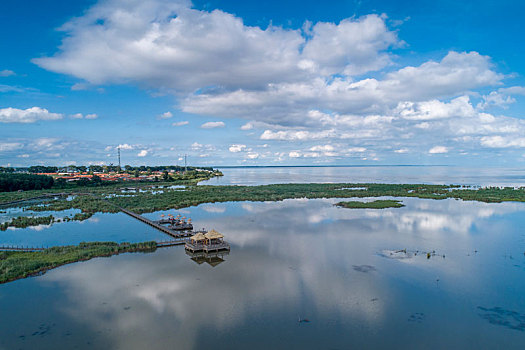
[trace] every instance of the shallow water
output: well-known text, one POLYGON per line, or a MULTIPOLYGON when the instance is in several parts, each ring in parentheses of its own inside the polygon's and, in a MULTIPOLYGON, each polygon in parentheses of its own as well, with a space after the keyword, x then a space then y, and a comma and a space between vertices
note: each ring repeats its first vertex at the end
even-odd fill
MULTIPOLYGON (((162 249, 150 254, 127 254, 64 266, 42 276, 0 285, 0 349, 104 348, 109 349, 199 349, 209 347, 224 349, 333 349, 366 348, 411 349, 493 348, 522 349, 525 342, 525 231, 525 203, 490 204, 455 200, 427 200, 403 198, 406 208, 378 210, 363 209, 353 210, 334 207, 335 200, 287 200, 280 202, 253 202, 206 204, 177 211, 194 219, 196 227, 214 228, 225 234, 232 247, 231 253, 218 259, 197 263, 186 255, 182 247, 162 249)), ((132 235, 137 228, 122 232, 132 235)), ((153 219, 160 213, 147 214, 153 219)))
POLYGON ((369 182, 384 183, 406 183, 445 184, 477 185, 488 186, 525 186, 525 168, 484 168, 449 166, 349 166, 347 167, 289 167, 219 168, 225 176, 208 180, 200 183, 208 185, 259 185, 277 183, 365 183, 369 182))
MULTIPOLYGON (((96 213, 90 218, 83 221, 55 222, 49 225, 41 225, 24 228, 9 227, 6 231, 0 231, 0 246, 15 246, 44 247, 60 245, 75 245, 81 242, 98 241, 129 242, 139 242, 157 240, 166 240, 166 236, 159 231, 134 219, 123 213, 112 214, 106 213, 96 213)), ((80 213, 80 210, 75 209, 60 211, 46 211, 42 212, 24 211, 22 207, 4 209, 5 213, 0 214, 0 222, 8 221, 17 216, 45 216, 52 215, 59 220, 67 216, 71 217, 76 213, 80 213)))

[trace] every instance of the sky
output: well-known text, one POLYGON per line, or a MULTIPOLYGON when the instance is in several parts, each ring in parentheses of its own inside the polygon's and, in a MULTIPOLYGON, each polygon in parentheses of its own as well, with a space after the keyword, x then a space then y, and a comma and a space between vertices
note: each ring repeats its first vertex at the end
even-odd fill
POLYGON ((117 164, 117 147, 121 147, 122 165, 158 165, 181 164, 185 154, 190 165, 412 165, 525 166, 525 45, 521 44, 525 33, 525 3, 518 1, 399 1, 335 0, 331 1, 281 0, 277 1, 101 0, 2 0, 0 6, 0 166, 117 164))

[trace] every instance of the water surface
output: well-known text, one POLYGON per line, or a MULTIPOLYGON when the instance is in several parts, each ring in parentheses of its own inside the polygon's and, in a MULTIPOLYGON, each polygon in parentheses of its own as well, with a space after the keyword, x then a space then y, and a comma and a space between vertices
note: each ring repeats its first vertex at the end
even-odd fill
MULTIPOLYGON (((43 276, 0 285, 0 349, 48 349, 65 348, 88 349, 200 349, 210 347, 221 349, 328 349, 373 348, 398 349, 496 348, 521 349, 525 341, 525 231, 525 203, 489 204, 448 199, 439 201, 404 198, 405 208, 378 210, 363 209, 353 210, 334 207, 335 200, 287 200, 280 202, 252 202, 205 204, 178 211, 163 211, 172 214, 180 212, 193 218, 197 227, 214 228, 225 234, 232 247, 231 254, 205 262, 192 260, 181 247, 163 249, 151 254, 128 254, 69 265, 49 272, 43 276), (389 253, 406 249, 407 253, 389 253)), ((128 227, 126 233, 133 235, 136 230, 128 227)), ((148 214, 152 218, 160 216, 160 212, 148 214)))
POLYGON ((255 167, 219 168, 225 176, 211 179, 200 183, 210 185, 260 185, 276 183, 365 183, 369 182, 382 183, 400 183, 451 184, 493 186, 525 186, 525 168, 487 168, 448 166, 348 166, 346 167, 255 167))

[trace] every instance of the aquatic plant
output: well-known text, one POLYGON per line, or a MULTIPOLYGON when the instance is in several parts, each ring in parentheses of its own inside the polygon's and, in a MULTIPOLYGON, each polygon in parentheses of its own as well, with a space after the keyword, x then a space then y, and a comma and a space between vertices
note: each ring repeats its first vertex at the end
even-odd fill
POLYGON ((371 202, 353 201, 345 201, 339 202, 334 205, 345 208, 354 209, 378 209, 393 208, 397 208, 404 207, 404 204, 397 200, 376 200, 371 202))
POLYGON ((21 216, 14 218, 11 220, 0 224, 0 231, 5 231, 9 227, 22 228, 26 228, 32 226, 44 225, 48 225, 54 222, 55 218, 51 215, 47 216, 41 217, 27 217, 21 216))
POLYGON ((41 251, 28 252, 14 251, 6 251, 0 252, 0 283, 4 283, 26 277, 44 273, 49 270, 56 267, 74 262, 88 260, 97 257, 102 257, 131 252, 151 252, 156 250, 157 246, 156 242, 131 243, 99 242, 83 242, 76 246, 62 246, 49 248, 41 251))

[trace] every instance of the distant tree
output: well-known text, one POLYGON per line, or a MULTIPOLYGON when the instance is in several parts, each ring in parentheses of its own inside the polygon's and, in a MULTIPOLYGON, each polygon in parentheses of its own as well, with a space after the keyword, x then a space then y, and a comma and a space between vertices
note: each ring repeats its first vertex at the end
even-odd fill
POLYGON ((51 176, 28 174, 6 173, 0 173, 0 192, 8 192, 22 190, 34 190, 47 189, 53 187, 54 180, 51 176))
POLYGON ((100 177, 96 175, 94 175, 91 179, 91 183, 96 186, 100 186, 102 183, 102 181, 100 177))
POLYGON ((80 179, 76 181, 77 186, 88 186, 92 183, 91 182, 89 179, 85 178, 80 178, 80 179))
POLYGON ((66 185, 66 180, 63 178, 57 178, 54 183, 54 186, 58 188, 64 188, 66 185))
POLYGON ((104 168, 102 166, 98 165, 90 165, 89 167, 90 171, 95 172, 103 172, 104 170, 104 168))

